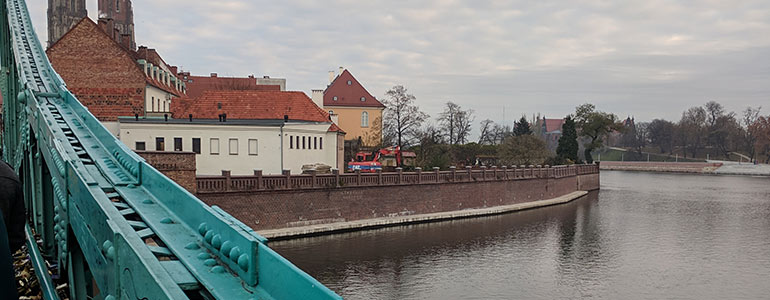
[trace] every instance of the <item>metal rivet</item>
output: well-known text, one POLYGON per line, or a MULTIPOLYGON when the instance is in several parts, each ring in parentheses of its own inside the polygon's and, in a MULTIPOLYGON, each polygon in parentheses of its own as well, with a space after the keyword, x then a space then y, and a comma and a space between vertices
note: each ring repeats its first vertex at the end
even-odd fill
POLYGON ((220 251, 224 254, 224 255, 229 257, 229 253, 233 246, 233 243, 229 241, 226 241, 222 243, 220 251))
POLYGON ((204 265, 209 266, 217 265, 216 264, 216 260, 212 259, 207 259, 204 261, 204 265))
POLYGON ((247 254, 243 254, 238 257, 238 264, 244 271, 248 271, 249 263, 249 259, 247 254))
POLYGON ((221 266, 215 266, 210 270, 214 273, 222 273, 226 270, 221 266))
POLYGON ((217 234, 212 238, 211 244, 214 248, 219 249, 221 248, 222 243, 222 239, 221 235, 217 234))
POLYGON ((207 259, 211 257, 208 253, 199 253, 197 257, 202 260, 207 259))
POLYGON ((214 235, 213 230, 207 230, 204 236, 205 241, 210 244, 211 244, 212 239, 214 235))
POLYGON ((185 248, 189 250, 194 250, 199 248, 199 245, 193 242, 188 243, 185 247, 185 248))
POLYGON ((240 248, 236 246, 229 251, 228 256, 229 257, 234 260, 236 260, 239 258, 240 254, 240 248))
POLYGON ((162 219, 161 220, 160 222, 164 224, 171 224, 173 223, 172 219, 171 219, 167 217, 162 219))
POLYGON ((198 227, 198 232, 202 235, 204 235, 208 229, 207 223, 203 222, 198 227))

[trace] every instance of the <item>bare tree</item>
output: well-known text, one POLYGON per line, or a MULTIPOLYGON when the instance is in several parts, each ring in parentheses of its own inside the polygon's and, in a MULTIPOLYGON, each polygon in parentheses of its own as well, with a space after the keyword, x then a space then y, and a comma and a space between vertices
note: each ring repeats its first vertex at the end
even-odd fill
POLYGON ((751 126, 756 123, 760 116, 759 115, 762 107, 753 108, 748 106, 743 112, 741 120, 741 124, 744 129, 743 141, 750 158, 755 161, 756 147, 757 140, 756 131, 750 130, 751 126))
POLYGON ((396 85, 386 92, 383 102, 386 107, 383 118, 383 130, 385 140, 395 140, 399 147, 407 146, 413 144, 418 137, 420 128, 422 124, 429 116, 429 115, 419 110, 419 107, 414 103, 416 99, 413 95, 409 94, 404 86, 400 85, 396 85))
POLYGON ((480 122, 480 134, 478 143, 481 144, 489 144, 487 145, 495 144, 493 138, 493 131, 494 127, 496 124, 490 119, 486 119, 480 122))
POLYGON ((464 110, 458 105, 450 101, 447 102, 444 111, 439 116, 438 121, 443 126, 443 130, 448 140, 449 144, 461 144, 466 142, 471 130, 471 124, 473 121, 473 110, 464 110))
POLYGON ((671 153, 673 150, 674 137, 676 124, 672 122, 666 120, 660 119, 655 119, 649 124, 647 129, 648 133, 649 140, 652 145, 659 147, 661 153, 667 152, 671 153))
POLYGON ((698 106, 696 107, 692 107, 683 113, 679 125, 681 133, 681 142, 683 147, 690 152, 691 157, 695 157, 700 149, 703 148, 707 132, 707 122, 708 114, 703 107, 698 106))

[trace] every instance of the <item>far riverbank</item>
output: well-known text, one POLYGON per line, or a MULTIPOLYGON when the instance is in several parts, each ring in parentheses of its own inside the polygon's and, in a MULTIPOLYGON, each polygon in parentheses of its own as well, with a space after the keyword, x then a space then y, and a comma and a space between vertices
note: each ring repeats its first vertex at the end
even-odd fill
POLYGON ((733 162, 721 161, 695 162, 641 162, 635 161, 631 162, 611 161, 603 161, 599 164, 601 170, 635 171, 650 172, 677 173, 712 174, 721 175, 733 175, 756 176, 770 176, 770 165, 762 164, 754 164, 733 162))

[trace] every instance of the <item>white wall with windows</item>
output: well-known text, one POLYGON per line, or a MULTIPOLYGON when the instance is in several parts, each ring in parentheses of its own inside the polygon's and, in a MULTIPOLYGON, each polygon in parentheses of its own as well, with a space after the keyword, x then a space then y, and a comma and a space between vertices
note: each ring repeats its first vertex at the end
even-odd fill
POLYGON ((322 163, 334 167, 338 167, 338 141, 336 132, 327 132, 330 123, 289 123, 283 127, 283 150, 281 146, 281 126, 247 125, 234 125, 219 123, 209 123, 205 124, 195 123, 151 121, 143 120, 137 122, 125 120, 120 122, 120 139, 130 148, 135 150, 162 151, 184 151, 196 153, 197 175, 220 175, 222 170, 230 170, 233 175, 251 175, 254 169, 262 169, 264 174, 280 174, 283 155, 283 169, 289 169, 293 174, 301 173, 302 164, 322 163))
POLYGON ((170 112, 171 100, 173 97, 173 95, 161 89, 151 85, 147 85, 145 91, 145 111, 148 113, 157 113, 161 115, 170 112))

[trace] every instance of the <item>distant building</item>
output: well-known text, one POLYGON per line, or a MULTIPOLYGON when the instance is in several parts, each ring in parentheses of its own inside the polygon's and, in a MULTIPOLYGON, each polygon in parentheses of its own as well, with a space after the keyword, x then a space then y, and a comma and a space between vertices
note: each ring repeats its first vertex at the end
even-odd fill
POLYGON ((65 81, 69 90, 114 134, 118 134, 117 116, 160 116, 170 113, 171 104, 174 99, 185 95, 185 84, 176 77, 176 67, 165 64, 155 50, 141 46, 137 52, 129 49, 127 43, 122 45, 104 32, 110 29, 108 22, 102 21, 98 25, 88 18, 83 18, 80 22, 49 48, 46 52, 53 66, 65 81))
POLYGON ((129 49, 134 50, 136 49, 133 17, 133 13, 131 0, 98 0, 98 19, 106 21, 109 25, 109 29, 104 31, 110 36, 119 43, 126 45, 129 49))
POLYGON ((185 83, 187 90, 187 96, 191 98, 198 98, 206 91, 248 90, 263 91, 285 91, 286 80, 281 78, 271 78, 268 76, 263 76, 263 78, 256 78, 252 75, 245 77, 226 77, 220 76, 216 73, 211 73, 210 76, 203 76, 191 75, 190 72, 181 72, 176 75, 185 83))
POLYGON ((539 129, 534 132, 540 132, 540 136, 546 143, 548 150, 555 151, 558 146, 558 141, 562 134, 562 127, 565 121, 564 119, 546 119, 544 115, 543 118, 538 118, 535 125, 539 129))
POLYGON ((312 90, 313 101, 329 113, 334 121, 347 133, 346 138, 350 140, 359 138, 365 146, 380 145, 382 138, 382 112, 386 107, 369 93, 357 79, 347 70, 340 67, 340 73, 335 77, 333 70, 329 73, 330 83, 326 90, 312 90))
POLYGON ((136 151, 191 151, 196 153, 197 175, 218 175, 223 170, 229 170, 234 175, 251 175, 256 168, 267 174, 279 174, 284 168, 294 173, 300 173, 304 164, 322 163, 340 169, 344 167, 343 155, 344 132, 329 120, 329 115, 318 107, 303 92, 267 91, 208 91, 196 99, 187 99, 173 104, 173 119, 157 118, 119 118, 120 140, 136 151))
POLYGON ((47 46, 54 44, 57 41, 76 24, 85 17, 87 16, 86 4, 85 0, 48 0, 47 18, 48 40, 47 46))

